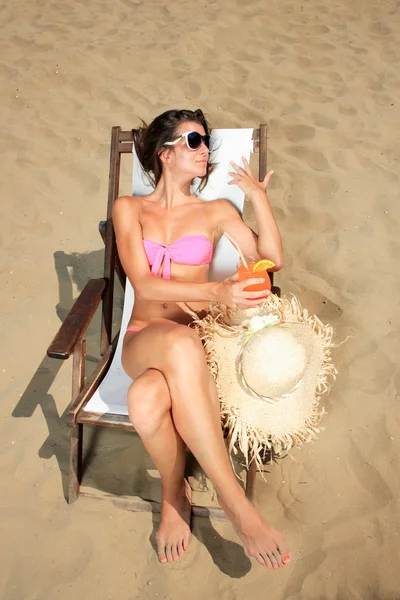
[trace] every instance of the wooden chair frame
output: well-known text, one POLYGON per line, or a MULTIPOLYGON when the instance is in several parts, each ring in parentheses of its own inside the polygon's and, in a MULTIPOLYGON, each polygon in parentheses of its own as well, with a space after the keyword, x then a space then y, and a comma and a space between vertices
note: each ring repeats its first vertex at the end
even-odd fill
MULTIPOLYGON (((111 143, 107 219, 99 224, 99 230, 105 244, 104 277, 89 280, 77 299, 48 349, 47 353, 50 357, 64 360, 73 354, 72 385, 72 398, 67 417, 70 432, 69 486, 68 503, 74 502, 80 494, 97 498, 110 500, 115 504, 131 510, 160 512, 160 503, 136 498, 112 496, 103 492, 80 491, 80 484, 82 473, 82 452, 83 428, 85 424, 125 429, 135 431, 128 417, 114 414, 100 415, 96 413, 85 412, 85 407, 107 373, 117 345, 119 333, 112 340, 112 324, 115 272, 125 290, 126 276, 118 256, 112 218, 112 206, 119 193, 121 154, 132 154, 133 138, 132 131, 122 131, 120 127, 112 127, 111 143), (101 315, 100 360, 88 381, 85 376, 86 343, 84 335, 101 302, 101 315)), ((259 156, 258 176, 261 182, 267 173, 267 126, 263 124, 253 132, 253 152, 258 152, 259 156)), ((222 519, 226 518, 222 509, 193 505, 192 514, 222 519)), ((256 466, 253 460, 248 470, 246 480, 246 494, 249 499, 253 500, 256 474, 256 466)), ((273 292, 280 294, 280 289, 274 287, 273 292)))

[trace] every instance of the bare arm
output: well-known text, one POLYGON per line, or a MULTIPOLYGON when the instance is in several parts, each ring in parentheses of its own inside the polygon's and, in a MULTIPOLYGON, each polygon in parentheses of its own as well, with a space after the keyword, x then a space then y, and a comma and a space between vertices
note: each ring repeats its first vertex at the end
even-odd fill
POLYGON ((256 216, 259 232, 259 237, 248 227, 235 207, 230 204, 227 200, 221 200, 217 201, 217 227, 221 233, 226 233, 238 243, 245 257, 253 257, 258 260, 262 258, 267 258, 275 262, 276 266, 268 270, 277 271, 283 266, 283 258, 279 234, 274 219, 272 224, 265 206, 261 197, 259 205, 253 202, 254 211, 256 216), (275 240, 275 227, 279 238, 275 240), (261 229, 265 235, 262 237, 261 229))
POLYGON ((229 184, 236 185, 245 192, 251 201, 256 219, 258 231, 258 236, 256 244, 259 256, 274 261, 276 266, 269 270, 278 271, 283 267, 284 261, 281 236, 266 193, 269 181, 274 171, 269 171, 262 183, 258 182, 251 171, 247 159, 243 156, 244 169, 238 167, 235 163, 231 163, 235 171, 228 173, 234 178, 229 184))

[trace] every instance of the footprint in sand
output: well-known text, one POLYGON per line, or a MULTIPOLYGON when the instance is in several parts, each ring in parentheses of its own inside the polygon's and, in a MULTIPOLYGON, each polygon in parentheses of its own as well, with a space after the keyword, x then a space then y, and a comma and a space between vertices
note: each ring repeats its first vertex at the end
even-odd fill
POLYGON ((343 115, 350 116, 355 116, 357 113, 356 109, 350 106, 342 105, 339 104, 338 109, 339 113, 343 115))
POLYGON ((388 35, 392 32, 391 31, 387 26, 387 25, 379 21, 372 23, 369 28, 370 32, 373 33, 380 35, 388 35))
POLYGON ((368 342, 364 335, 364 342, 362 348, 359 353, 353 356, 349 368, 349 374, 352 378, 353 384, 358 389, 369 394, 377 394, 382 393, 391 386, 391 380, 394 375, 396 369, 396 365, 387 355, 384 351, 382 346, 375 341, 371 340, 368 342))
POLYGON ((284 132, 286 137, 290 142, 294 142, 296 143, 300 141, 311 139, 315 136, 315 128, 307 125, 291 125, 289 124, 284 126, 284 132))
MULTIPOLYGON (((362 455, 362 451, 354 439, 350 435, 350 451, 348 455, 348 463, 352 470, 355 478, 368 495, 369 501, 365 503, 365 509, 369 512, 374 512, 383 507, 393 498, 392 492, 379 472, 366 457, 362 455)), ((379 452, 384 454, 384 449, 380 445, 379 452)))
POLYGON ((314 35, 314 34, 318 35, 325 34, 330 32, 330 28, 328 26, 321 24, 317 24, 315 25, 309 26, 307 29, 307 33, 310 35, 314 35))
POLYGON ((311 115, 314 122, 318 127, 321 127, 332 130, 336 128, 337 126, 337 120, 335 119, 330 118, 325 115, 317 113, 314 113, 311 115))
POLYGON ((303 163, 310 168, 317 171, 325 171, 330 169, 330 166, 328 162, 323 153, 304 146, 297 146, 289 148, 285 150, 287 154, 294 157, 303 163))
POLYGON ((304 223, 304 227, 305 229, 318 232, 329 231, 333 230, 337 221, 331 217, 328 213, 314 212, 314 213, 301 206, 296 205, 291 208, 291 216, 296 223, 300 222, 304 223))

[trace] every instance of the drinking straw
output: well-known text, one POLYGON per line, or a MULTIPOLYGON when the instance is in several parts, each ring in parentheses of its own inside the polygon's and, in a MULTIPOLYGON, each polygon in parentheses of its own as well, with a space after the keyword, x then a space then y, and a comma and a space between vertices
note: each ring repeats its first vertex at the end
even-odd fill
POLYGON ((243 264, 245 265, 247 271, 249 268, 245 258, 237 242, 225 232, 224 233, 224 234, 234 246, 237 250, 239 254, 243 264))

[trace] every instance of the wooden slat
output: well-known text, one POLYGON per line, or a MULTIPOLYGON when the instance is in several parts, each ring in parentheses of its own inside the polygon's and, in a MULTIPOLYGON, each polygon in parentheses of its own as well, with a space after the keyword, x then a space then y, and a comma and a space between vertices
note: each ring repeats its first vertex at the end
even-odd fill
MULTIPOLYGON (((69 473, 68 502, 73 503, 77 498, 79 494, 79 487, 82 474, 82 457, 83 435, 83 426, 79 425, 70 429, 70 442, 69 473)), ((72 383, 72 402, 78 397, 85 384, 85 370, 86 348, 86 339, 80 338, 75 346, 73 354, 72 383)))
POLYGON ((77 422, 84 424, 89 424, 108 427, 115 428, 119 428, 127 430, 135 431, 134 427, 130 421, 128 415, 119 415, 111 413, 102 414, 85 411, 81 411, 77 418, 77 422))
POLYGON ((70 504, 77 500, 79 493, 79 489, 82 472, 82 455, 83 433, 83 425, 79 425, 70 429, 70 445, 69 468, 68 502, 70 504))
POLYGON ((120 167, 120 154, 118 150, 120 127, 113 127, 111 137, 110 168, 108 197, 106 239, 104 270, 104 276, 108 284, 104 297, 103 303, 100 351, 102 355, 106 352, 111 342, 112 336, 112 321, 113 307, 114 285, 114 273, 116 261, 116 247, 115 234, 112 222, 112 210, 114 202, 118 195, 119 191, 120 167))
POLYGON ((132 130, 127 131, 123 131, 119 128, 120 129, 119 136, 119 142, 133 142, 133 135, 132 130))
MULTIPOLYGON (((259 171, 258 175, 259 177, 259 181, 263 181, 267 173, 267 124, 261 124, 259 130, 259 171)), ((269 272, 271 282, 272 286, 274 282, 274 272, 269 272)))
MULTIPOLYGON (((271 292, 275 294, 279 297, 281 297, 281 288, 280 288, 276 286, 272 286, 271 292)), ((273 275, 273 273, 268 273, 271 275, 273 275)))
POLYGON ((257 153, 259 152, 260 142, 260 129, 254 129, 252 138, 253 140, 253 153, 257 153))
POLYGON ((72 307, 65 320, 48 348, 47 353, 51 358, 68 359, 78 340, 84 334, 100 303, 103 293, 106 288, 106 281, 103 279, 92 279, 89 280, 72 307))
MULTIPOLYGON (((133 145, 133 138, 132 131, 120 131, 119 138, 119 142, 118 147, 119 153, 132 153, 133 145)), ((253 152, 258 154, 260 145, 260 129, 254 129, 252 138, 253 140, 253 152)))
POLYGON ((118 341, 118 334, 105 353, 93 372, 89 380, 81 392, 72 403, 67 414, 67 423, 71 426, 75 426, 77 422, 77 417, 86 404, 90 399, 98 387, 105 376, 110 366, 118 341))
POLYGON ((267 125, 261 123, 259 133, 259 181, 263 181, 266 175, 267 171, 267 125))
MULTIPOLYGON (((155 501, 142 499, 138 497, 121 496, 117 496, 83 485, 80 487, 80 495, 103 501, 107 501, 120 508, 136 512, 147 512, 160 513, 160 503, 155 501)), ((223 510, 217 507, 207 507, 195 505, 192 505, 192 514, 195 516, 200 516, 223 521, 228 520, 223 510)))
POLYGON ((80 338, 76 344, 73 353, 72 381, 72 403, 81 391, 84 386, 85 382, 85 374, 86 346, 86 342, 85 338, 80 338))
POLYGON ((121 154, 128 153, 132 153, 133 147, 133 143, 131 142, 128 142, 124 143, 120 143, 119 146, 119 151, 121 154))
MULTIPOLYGON (((126 281, 126 275, 119 258, 118 251, 116 257, 115 269, 116 271, 122 287, 125 291, 126 281)), ((99 221, 99 232, 103 241, 106 245, 106 231, 107 225, 106 221, 99 221)))

